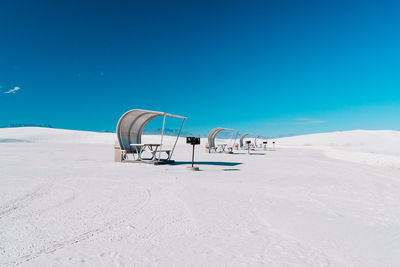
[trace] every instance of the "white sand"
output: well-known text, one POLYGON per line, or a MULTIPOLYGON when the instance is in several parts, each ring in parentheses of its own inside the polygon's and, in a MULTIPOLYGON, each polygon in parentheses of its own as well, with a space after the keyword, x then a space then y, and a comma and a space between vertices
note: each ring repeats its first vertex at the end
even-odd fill
POLYGON ((400 169, 400 132, 396 131, 381 130, 379 131, 355 130, 356 131, 339 132, 316 134, 284 138, 279 140, 280 145, 286 145, 292 147, 301 147, 316 148, 324 151, 325 155, 336 159, 378 166, 391 167, 400 169))
MULTIPOLYGON (((362 131, 342 132, 285 138, 277 140, 276 150, 258 151, 259 155, 206 154, 203 147, 198 147, 196 155, 202 172, 189 172, 184 164, 169 166, 157 166, 113 162, 114 134, 82 132, 41 128, 14 128, 0 130, 0 266, 13 266, 19 264, 23 266, 400 266, 400 172, 399 157, 400 133, 391 131, 362 131)), ((174 158, 179 162, 189 162, 191 155, 190 147, 181 139, 174 158)), ((144 141, 157 141, 159 136, 146 136, 144 141)))

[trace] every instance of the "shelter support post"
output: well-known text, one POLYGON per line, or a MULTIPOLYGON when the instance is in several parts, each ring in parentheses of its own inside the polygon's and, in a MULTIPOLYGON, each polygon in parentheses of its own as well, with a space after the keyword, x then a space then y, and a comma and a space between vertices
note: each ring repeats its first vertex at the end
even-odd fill
MULTIPOLYGON (((239 131, 236 131, 235 139, 234 140, 232 148, 235 146, 235 145, 239 131)), ((233 150, 234 149, 232 149, 232 150, 233 150)))
POLYGON ((174 148, 175 150, 176 145, 181 133, 183 127, 186 120, 186 118, 184 118, 181 126, 176 139, 174 145, 170 154, 169 160, 171 158, 173 153, 174 153, 174 148))
POLYGON ((162 132, 160 146, 159 158, 158 161, 160 161, 161 157, 161 152, 163 143, 163 139, 164 135, 165 125, 166 115, 163 116, 163 121, 162 132))

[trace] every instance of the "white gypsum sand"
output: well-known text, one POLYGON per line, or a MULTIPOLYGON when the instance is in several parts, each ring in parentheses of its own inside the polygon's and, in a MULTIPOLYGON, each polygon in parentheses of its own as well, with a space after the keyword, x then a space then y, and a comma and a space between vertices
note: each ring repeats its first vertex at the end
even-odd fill
POLYGON ((356 130, 352 131, 315 134, 311 134, 307 135, 283 138, 279 140, 280 145, 295 147, 302 147, 315 148, 324 151, 325 155, 336 159, 378 166, 397 168, 400 169, 400 132, 396 131, 382 130, 371 131, 365 130, 356 130))
MULTIPOLYGON (((243 153, 234 155, 205 153, 204 144, 196 147, 196 161, 202 172, 187 171, 191 157, 191 147, 180 138, 174 157, 178 164, 158 166, 113 162, 113 146, 116 134, 27 127, 0 129, 0 266, 127 266, 396 266, 400 264, 400 173, 399 156, 400 133, 391 131, 353 131, 301 136, 277 139, 275 151, 269 144, 269 151, 259 150, 253 156, 243 153)), ((144 136, 144 142, 157 142, 160 136, 144 136)), ((166 143, 173 143, 173 137, 166 137, 166 143)))

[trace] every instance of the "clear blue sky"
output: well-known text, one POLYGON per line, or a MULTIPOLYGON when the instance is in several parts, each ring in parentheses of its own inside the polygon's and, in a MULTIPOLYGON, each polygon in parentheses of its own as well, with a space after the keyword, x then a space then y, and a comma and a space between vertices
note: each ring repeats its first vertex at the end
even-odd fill
POLYGON ((0 1, 0 125, 19 123, 49 124, 58 128, 90 130, 114 130, 119 117, 129 109, 140 108, 186 115, 190 117, 184 130, 203 133, 218 125, 267 135, 296 134, 357 129, 399 129, 400 100, 400 3, 395 1, 164 1, 25 1, 0 1))

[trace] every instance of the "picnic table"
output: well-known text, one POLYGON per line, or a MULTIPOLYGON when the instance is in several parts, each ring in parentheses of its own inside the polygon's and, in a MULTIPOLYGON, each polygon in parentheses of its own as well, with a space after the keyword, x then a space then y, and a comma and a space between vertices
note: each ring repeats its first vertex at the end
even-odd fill
POLYGON ((131 144, 129 145, 134 146, 138 156, 138 160, 152 160, 156 159, 156 153, 159 152, 159 153, 164 152, 168 155, 168 160, 170 156, 170 150, 162 150, 158 149, 161 145, 162 144, 148 143, 146 144, 131 144), (149 158, 144 158, 143 159, 142 154, 147 148, 150 153, 151 151, 152 156, 149 158))
POLYGON ((225 152, 225 147, 226 149, 227 144, 219 144, 217 145, 219 149, 219 151, 222 152, 220 153, 225 152))

